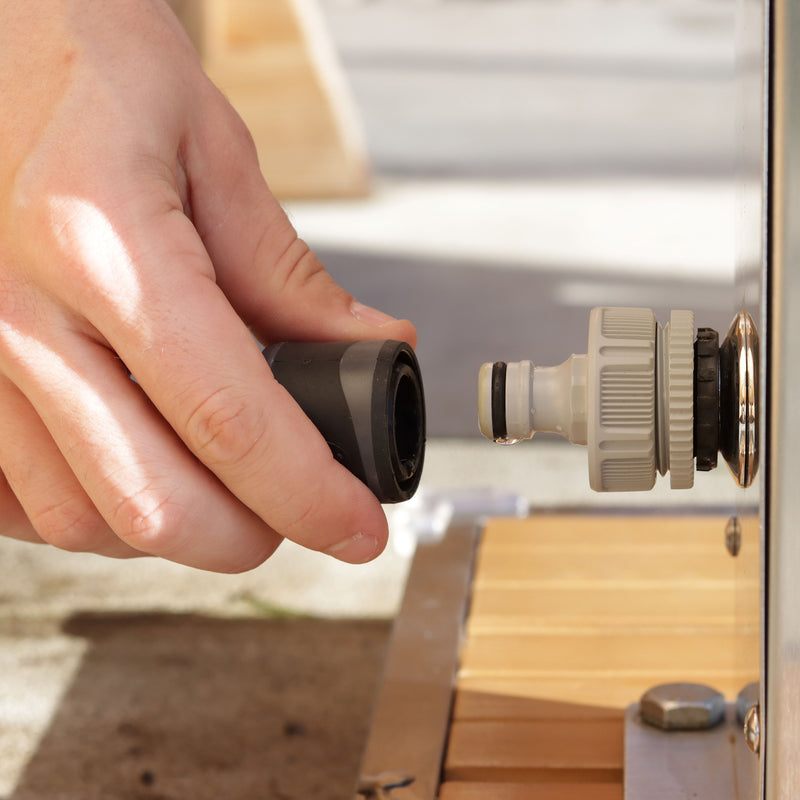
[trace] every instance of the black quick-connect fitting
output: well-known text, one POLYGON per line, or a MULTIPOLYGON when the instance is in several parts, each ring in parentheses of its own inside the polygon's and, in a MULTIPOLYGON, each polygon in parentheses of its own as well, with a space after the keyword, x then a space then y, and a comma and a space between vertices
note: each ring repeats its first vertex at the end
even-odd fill
MULTIPOLYGON (((720 345, 718 332, 710 328, 699 328, 695 345, 694 386, 694 449, 697 471, 707 471, 717 467, 719 452, 742 487, 750 485, 757 468, 757 427, 751 441, 742 434, 743 414, 741 394, 743 377, 741 373, 743 357, 746 368, 752 373, 757 372, 757 363, 747 366, 747 349, 736 337, 738 329, 736 320, 720 345), (745 462, 750 465, 740 477, 739 472, 745 462)), ((750 358, 757 358, 757 346, 750 343, 750 358)), ((757 386, 757 379, 753 373, 752 383, 757 386)), ((755 427, 756 423, 754 418, 750 424, 755 427)))
POLYGON ((330 343, 281 343, 265 348, 264 355, 275 377, 289 392, 325 438, 335 458, 367 485, 382 503, 395 503, 409 499, 418 487, 423 467, 426 432, 425 407, 421 373, 413 349, 404 342, 386 340, 330 343))

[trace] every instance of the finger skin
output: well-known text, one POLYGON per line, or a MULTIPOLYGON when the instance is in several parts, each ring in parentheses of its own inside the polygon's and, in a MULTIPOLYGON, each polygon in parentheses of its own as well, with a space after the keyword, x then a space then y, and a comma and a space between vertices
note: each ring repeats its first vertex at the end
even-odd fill
POLYGON ((116 4, 73 0, 0 5, 0 97, 18 99, 17 113, 0 119, 0 303, 0 372, 14 388, 5 400, 24 409, 25 429, 40 445, 57 492, 47 505, 44 480, 37 478, 12 435, 0 453, 0 466, 40 535, 70 549, 150 553, 204 569, 240 572, 269 557, 283 537, 358 564, 377 555, 385 545, 388 528, 379 504, 366 487, 336 463, 322 437, 271 374, 247 326, 264 340, 394 338, 416 342, 414 327, 363 308, 333 282, 309 248, 299 238, 261 177, 252 141, 235 113, 202 73, 197 57, 164 4, 147 0, 117 0, 116 4), (20 71, 19 39, 36 24, 30 75, 20 71), (133 384, 120 365, 120 359, 137 379, 133 384), (19 94, 22 82, 39 92, 19 94))
MULTIPOLYGON (((42 540, 64 550, 101 552, 123 556, 136 555, 136 551, 119 541, 100 515, 84 491, 53 441, 41 420, 23 394, 7 380, 0 380, 0 459, 8 490, 12 491, 29 523, 30 535, 24 535, 27 540, 42 540)), ((10 527, 8 518, 3 517, 4 523, 10 527)))
POLYGON ((5 479, 4 475, 0 471, 0 518, 2 522, 2 535, 10 538, 33 543, 44 543, 44 541, 33 528, 24 510, 5 479))
MULTIPOLYGON (((104 327, 112 347, 119 353, 157 408, 196 456, 238 497, 273 529, 299 543, 317 550, 327 550, 357 536, 375 538, 375 551, 386 543, 387 527, 380 505, 368 489, 335 461, 321 435, 270 373, 257 345, 215 282, 203 279, 171 287, 171 273, 156 274, 149 270, 155 285, 142 291, 146 299, 139 315, 120 314, 118 318, 135 322, 117 329, 110 319, 104 327)), ((192 228, 179 215, 142 222, 142 230, 161 232, 160 238, 185 254, 196 248, 191 258, 201 262, 205 254, 192 228)), ((131 236, 125 248, 138 257, 135 236, 131 236)), ((336 556, 346 560, 352 557, 350 551, 337 549, 336 556)), ((144 250, 137 260, 140 265, 148 257, 144 250)))
MULTIPOLYGON (((80 546, 102 531, 93 531, 91 525, 101 523, 130 548, 191 566, 225 572, 240 572, 262 563, 275 549, 282 538, 233 496, 185 448, 110 351, 80 335, 57 334, 60 355, 53 356, 54 343, 43 332, 36 347, 17 348, 6 332, 3 349, 16 354, 16 360, 1 364, 23 390, 86 496, 83 504, 63 474, 54 502, 31 495, 33 477, 19 470, 18 482, 29 493, 19 496, 29 503, 32 522, 43 526, 64 527, 63 516, 68 516, 68 531, 60 531, 61 546, 98 551, 98 546, 80 546), (65 545, 64 538, 71 535, 76 539, 65 545)), ((20 320, 15 331, 25 330, 20 320)), ((47 442, 39 442, 45 455, 47 442)), ((49 470, 55 470, 51 457, 49 470)))
MULTIPOLYGON (((237 115, 212 115, 211 124, 195 127, 186 140, 184 151, 191 185, 193 221, 215 266, 217 281, 237 311, 264 342, 287 341, 326 341, 372 339, 395 339, 417 345, 416 331, 410 322, 381 315, 376 322, 367 321, 353 297, 335 283, 315 254, 298 235, 279 203, 271 193, 258 167, 256 151, 252 138, 237 115)), ((219 95, 211 98, 213 103, 226 105, 227 101, 219 95)))
MULTIPOLYGON (((74 284, 73 303, 104 337, 130 370, 158 410, 194 454, 243 503, 276 532, 314 549, 332 550, 338 559, 360 562, 378 553, 386 543, 387 527, 380 505, 367 488, 334 460, 324 440, 287 393, 274 381, 256 343, 212 278, 212 267, 193 226, 177 208, 165 215, 162 201, 140 208, 131 202, 122 221, 99 214, 96 205, 60 198, 51 208, 60 247, 53 257, 62 264, 60 292, 74 284), (186 270, 164 270, 162 264, 182 263, 186 270), (99 239, 106 244, 101 251, 91 247, 99 239), (114 275, 113 283, 105 276, 106 269, 114 275), (139 222, 129 219, 138 210, 139 222), (354 539, 351 548, 340 545, 354 539), (162 243, 156 251, 151 241, 162 243)), ((197 561, 185 551, 183 547, 166 552, 152 541, 147 551, 197 565, 197 561)), ((114 455, 100 447, 93 459, 98 464, 114 455)), ((43 394, 36 399, 37 411, 48 404, 43 394)), ((82 479, 90 497, 99 500, 82 479)), ((27 379, 38 386, 43 378, 27 379)), ((144 195, 146 204, 154 192, 144 195)))

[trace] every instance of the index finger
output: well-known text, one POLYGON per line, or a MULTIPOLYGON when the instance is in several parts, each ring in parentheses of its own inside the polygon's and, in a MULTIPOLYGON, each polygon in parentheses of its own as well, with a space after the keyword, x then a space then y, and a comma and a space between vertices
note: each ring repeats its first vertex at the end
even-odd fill
POLYGON ((368 560, 383 549, 388 532, 381 506, 369 490, 335 461, 322 437, 288 394, 272 377, 258 346, 213 279, 212 265, 190 221, 181 213, 142 214, 124 229, 124 248, 138 282, 136 296, 115 296, 113 286, 99 303, 90 298, 87 316, 103 333, 166 420, 200 461, 237 497, 278 533, 300 544, 357 564, 368 560))

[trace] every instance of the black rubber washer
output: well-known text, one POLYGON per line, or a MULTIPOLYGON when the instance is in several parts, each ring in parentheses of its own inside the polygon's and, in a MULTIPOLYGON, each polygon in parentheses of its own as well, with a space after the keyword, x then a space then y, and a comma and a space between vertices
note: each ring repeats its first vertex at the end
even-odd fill
POLYGON ((699 328, 695 345, 694 410, 694 450, 697 471, 709 471, 717 467, 719 443, 720 411, 720 353, 718 332, 710 328, 699 328))
POLYGON ((493 437, 495 441, 507 439, 506 404, 506 384, 507 362, 494 362, 492 369, 492 392, 491 396, 492 426, 493 437))

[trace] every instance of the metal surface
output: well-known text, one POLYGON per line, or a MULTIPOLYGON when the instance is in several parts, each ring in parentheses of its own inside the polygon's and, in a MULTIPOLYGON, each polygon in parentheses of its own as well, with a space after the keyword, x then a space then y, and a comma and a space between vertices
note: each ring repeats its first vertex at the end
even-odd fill
MULTIPOLYGON (((762 453, 759 477, 748 489, 738 489, 736 501, 738 515, 746 529, 750 524, 744 511, 745 507, 759 507, 762 515, 760 558, 749 552, 742 552, 736 560, 736 579, 739 587, 735 612, 738 618, 752 618, 758 610, 761 621, 761 653, 754 653, 750 643, 743 641, 737 649, 737 670, 744 674, 753 661, 762 665, 760 671, 762 691, 765 684, 763 668, 765 657, 764 637, 766 628, 764 557, 767 529, 764 520, 764 487, 769 469, 771 443, 766 432, 765 419, 768 413, 767 374, 769 368, 766 351, 769 334, 769 319, 765 309, 768 288, 766 284, 767 240, 767 158, 769 30, 769 0, 736 0, 735 76, 737 103, 736 123, 737 143, 735 254, 737 307, 733 311, 745 309, 753 316, 760 334, 760 386, 756 387, 761 400, 760 426, 758 432, 762 453), (760 609, 754 609, 747 588, 757 581, 760 585, 760 609)), ((748 800, 763 797, 763 761, 748 754, 748 758, 739 764, 748 778, 741 784, 749 789, 741 795, 748 800)), ((737 738, 744 748, 744 736, 737 730, 737 738)), ((743 541, 754 541, 744 530, 743 541)))
POLYGON ((725 698, 721 693, 711 687, 700 684, 688 683, 670 683, 656 686, 645 692, 640 701, 641 720, 664 731, 706 730, 715 727, 724 719, 726 707, 725 698))
POLYGON ((477 525, 452 526, 441 541, 428 545, 420 545, 415 554, 401 609, 395 621, 382 684, 362 765, 362 788, 380 784, 380 775, 401 773, 414 779, 391 790, 391 800, 433 800, 437 794, 450 717, 455 676, 468 604, 478 532, 477 525))
POLYGON ((766 488, 767 572, 766 660, 765 700, 761 702, 761 750, 765 773, 765 797, 770 800, 800 797, 800 611, 800 540, 797 529, 800 516, 800 495, 796 483, 800 470, 800 415, 797 410, 800 387, 800 169, 797 150, 800 145, 800 4, 786 0, 775 0, 772 7, 770 181, 770 260, 768 314, 767 436, 768 444, 766 488))
POLYGON ((758 468, 759 448, 758 412, 759 341, 755 320, 747 311, 743 310, 734 318, 720 349, 721 384, 720 403, 721 430, 720 435, 720 449, 739 486, 746 488, 752 484, 758 468))
POLYGON ((760 739, 761 735, 759 706, 757 704, 750 707, 745 715, 745 719, 743 725, 743 730, 746 744, 752 753, 758 755, 760 751, 760 739))
POLYGON ((662 731, 643 722, 636 704, 626 710, 625 725, 625 755, 624 794, 625 800, 688 800, 695 797, 704 800, 752 800, 757 796, 758 784, 752 765, 756 760, 746 747, 734 704, 727 706, 724 722, 711 729, 702 731, 662 731))

